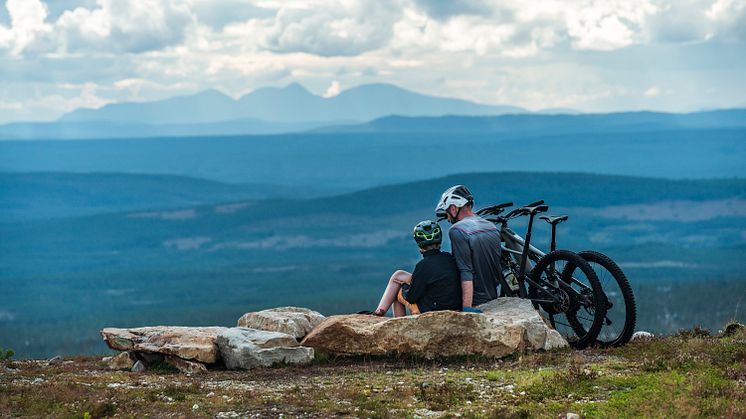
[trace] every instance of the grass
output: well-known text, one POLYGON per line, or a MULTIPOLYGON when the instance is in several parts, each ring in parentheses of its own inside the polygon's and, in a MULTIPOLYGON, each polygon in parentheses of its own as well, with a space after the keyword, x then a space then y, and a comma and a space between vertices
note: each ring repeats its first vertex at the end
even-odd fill
POLYGON ((380 418, 437 415, 483 418, 496 417, 558 417, 571 411, 585 417, 746 417, 746 329, 736 328, 718 337, 697 328, 676 335, 631 343, 623 348, 555 351, 517 355, 500 360, 466 358, 432 361, 414 358, 351 358, 325 357, 306 367, 290 366, 254 370, 249 372, 213 371, 201 376, 185 376, 163 368, 141 374, 108 371, 100 365, 100 358, 77 358, 52 366, 40 361, 6 361, 0 368, 0 416, 99 417, 183 416, 206 417, 231 412, 241 415, 280 416, 346 416, 380 418))

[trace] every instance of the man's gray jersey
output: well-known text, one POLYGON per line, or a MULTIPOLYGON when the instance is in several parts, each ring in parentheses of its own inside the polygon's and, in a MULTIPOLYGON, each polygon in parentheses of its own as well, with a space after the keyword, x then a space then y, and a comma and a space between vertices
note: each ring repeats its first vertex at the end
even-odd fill
POLYGON ((453 256, 455 257, 462 281, 473 281, 474 285, 473 304, 475 306, 497 298, 497 288, 502 274, 500 264, 500 232, 494 224, 478 216, 471 216, 463 219, 452 226, 449 232, 453 256))

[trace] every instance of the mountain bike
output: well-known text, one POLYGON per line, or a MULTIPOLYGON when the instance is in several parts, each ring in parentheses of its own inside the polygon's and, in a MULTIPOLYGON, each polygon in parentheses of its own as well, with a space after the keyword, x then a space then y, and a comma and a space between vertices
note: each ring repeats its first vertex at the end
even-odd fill
MULTIPOLYGON (((597 276, 604 292, 604 304, 606 312, 601 330, 596 338, 596 342, 602 346, 618 346, 627 343, 633 334, 636 322, 636 308, 634 296, 629 282, 620 267, 610 257, 595 251, 588 250, 576 253, 590 264, 597 276)), ((503 226, 502 234, 505 245, 505 251, 514 253, 523 249, 523 239, 507 227, 507 223, 500 219, 489 219, 494 222, 500 222, 503 226)), ((552 229, 550 252, 556 250, 556 226, 570 217, 565 215, 559 216, 550 216, 544 215, 539 218, 544 220, 551 225, 552 229)), ((500 204, 476 211, 480 215, 499 215, 505 207, 513 205, 500 204)), ((535 263, 545 256, 543 252, 529 244, 529 253, 528 260, 535 263)), ((581 322, 573 322, 573 327, 580 329, 577 333, 582 334, 584 326, 581 322)), ((572 270, 574 266, 565 266, 563 270, 572 270)), ((542 200, 533 204, 544 204, 542 200)), ((562 275, 571 275, 564 271, 562 275)))
POLYGON ((581 349, 596 341, 606 315, 605 297, 600 283, 592 267, 581 257, 571 251, 563 250, 554 250, 537 258, 539 251, 531 245, 531 236, 535 215, 548 211, 548 206, 538 202, 512 210, 504 217, 500 215, 506 207, 513 206, 510 202, 482 209, 480 215, 488 214, 496 217, 487 219, 501 225, 501 236, 506 244, 502 246, 503 275, 499 279, 501 296, 514 296, 530 299, 534 306, 551 325, 556 330, 564 337, 572 347, 581 349), (525 239, 512 231, 507 225, 510 220, 524 216, 529 217, 525 239), (531 261, 536 262, 533 267, 531 261))

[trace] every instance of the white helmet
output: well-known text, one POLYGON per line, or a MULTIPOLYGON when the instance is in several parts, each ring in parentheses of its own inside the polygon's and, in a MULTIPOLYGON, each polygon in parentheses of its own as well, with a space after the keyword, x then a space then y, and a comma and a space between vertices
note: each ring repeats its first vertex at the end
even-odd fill
POLYGON ((446 190, 442 195, 435 209, 436 216, 443 219, 446 215, 446 211, 451 205, 455 205, 458 209, 468 204, 473 204, 473 196, 469 190, 463 185, 455 185, 446 190))

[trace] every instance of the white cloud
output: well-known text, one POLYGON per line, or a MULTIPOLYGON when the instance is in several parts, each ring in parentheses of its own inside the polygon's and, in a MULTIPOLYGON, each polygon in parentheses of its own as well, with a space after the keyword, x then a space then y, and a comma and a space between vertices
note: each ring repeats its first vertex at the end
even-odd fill
POLYGON ((658 12, 658 7, 646 0, 636 0, 634 1, 601 1, 585 2, 578 7, 568 7, 565 19, 568 33, 572 39, 573 46, 579 49, 602 50, 612 50, 629 46, 642 41, 642 30, 648 17, 658 12))
POLYGON ((646 97, 656 97, 660 95, 660 89, 656 86, 651 86, 642 93, 646 97))
POLYGON ((262 45, 273 52, 304 52, 324 56, 352 56, 382 47, 392 36, 392 26, 398 18, 399 12, 393 1, 380 1, 372 2, 339 0, 341 1, 315 2, 316 7, 297 8, 291 2, 289 7, 284 7, 280 9, 272 25, 264 32, 262 45))
POLYGON ((47 6, 42 2, 38 0, 7 0, 6 5, 10 19, 10 28, 0 26, 0 48, 7 49, 14 55, 18 55, 26 48, 41 36, 48 33, 52 30, 51 26, 45 22, 48 12, 47 6))
POLYGON ((335 81, 332 81, 327 89, 323 95, 324 98, 330 98, 339 95, 340 91, 340 84, 337 80, 333 80, 335 81))

